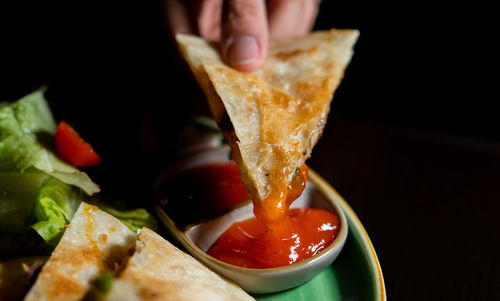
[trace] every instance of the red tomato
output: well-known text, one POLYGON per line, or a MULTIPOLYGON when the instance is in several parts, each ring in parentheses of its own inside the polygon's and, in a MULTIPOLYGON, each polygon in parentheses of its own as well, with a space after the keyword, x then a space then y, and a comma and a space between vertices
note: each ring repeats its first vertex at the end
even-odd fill
POLYGON ((93 149, 91 145, 83 140, 73 128, 63 121, 61 121, 58 126, 54 139, 55 139, 55 147, 57 152, 62 159, 68 163, 75 166, 82 167, 94 165, 100 162, 100 157, 93 149))

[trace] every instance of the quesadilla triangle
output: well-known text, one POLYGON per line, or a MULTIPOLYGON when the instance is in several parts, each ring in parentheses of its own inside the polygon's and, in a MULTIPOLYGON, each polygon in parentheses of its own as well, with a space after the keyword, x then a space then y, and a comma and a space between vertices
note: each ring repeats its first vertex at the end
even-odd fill
POLYGON ((135 252, 120 275, 118 279, 113 282, 111 289, 104 300, 112 301, 146 300, 144 301, 177 300, 255 300, 238 286, 208 269, 192 257, 178 249, 159 235, 147 228, 142 228, 138 232, 135 252))
POLYGON ((122 264, 135 246, 136 235, 116 218, 100 210, 96 207, 82 202, 56 248, 38 276, 36 281, 24 299, 26 301, 42 300, 61 301, 81 300, 91 287, 91 281, 98 277, 102 272, 109 269, 113 270, 122 264))
MULTIPOLYGON (((274 200, 270 206, 279 206, 281 202, 275 199, 284 199, 283 192, 287 190, 305 162, 322 133, 328 115, 333 94, 343 77, 345 69, 353 54, 353 46, 359 34, 357 30, 343 30, 333 29, 328 31, 318 31, 299 37, 274 41, 270 43, 267 57, 263 65, 256 71, 249 73, 237 71, 224 64, 215 44, 210 43, 194 36, 178 34, 176 38, 181 52, 205 94, 214 118, 233 151, 232 156, 241 170, 241 179, 254 203, 262 207, 263 200, 274 200)), ((269 215, 269 219, 275 218, 269 215)))

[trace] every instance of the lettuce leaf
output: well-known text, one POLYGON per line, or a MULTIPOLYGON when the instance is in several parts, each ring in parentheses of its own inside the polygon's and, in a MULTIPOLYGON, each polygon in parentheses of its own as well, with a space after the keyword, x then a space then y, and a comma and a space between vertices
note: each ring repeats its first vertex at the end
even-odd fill
POLYGON ((89 195, 99 192, 99 187, 83 172, 59 159, 50 149, 52 135, 55 133, 56 125, 42 91, 38 91, 29 95, 10 105, 0 106, 0 172, 10 172, 14 171, 23 172, 30 168, 34 168, 60 180, 67 184, 79 187, 89 195), (45 140, 50 140, 50 143, 44 144, 45 140))
POLYGON ((22 233, 27 231, 30 227, 36 231, 49 245, 55 245, 64 231, 66 225, 71 219, 79 204, 84 198, 83 192, 79 189, 66 184, 35 169, 31 169, 23 173, 7 172, 0 172, 0 235, 3 233, 22 233))
POLYGON ((71 219, 77 209, 83 198, 81 191, 62 182, 54 178, 49 178, 42 186, 37 197, 34 209, 34 218, 38 221, 31 226, 49 245, 55 245, 64 231, 66 225, 71 219))
POLYGON ((99 192, 99 187, 83 172, 59 159, 52 150, 53 136, 56 130, 56 124, 42 91, 37 91, 12 104, 0 103, 0 241, 9 241, 13 236, 25 234, 33 228, 48 245, 55 246, 64 232, 66 226, 71 220, 81 201, 91 202, 121 220, 126 226, 135 231, 144 226, 156 229, 156 219, 144 209, 129 210, 122 204, 114 203, 112 206, 95 198, 88 200, 89 196, 99 192))
POLYGON ((114 202, 107 200, 102 200, 102 199, 96 202, 89 202, 98 207, 102 210, 110 214, 118 219, 126 226, 131 230, 135 232, 143 227, 146 227, 154 231, 158 231, 158 225, 156 219, 146 210, 142 208, 133 209, 129 209, 124 203, 120 202, 114 202))
POLYGON ((15 233, 19 234, 25 232, 30 225, 36 221, 32 215, 33 210, 37 199, 40 188, 45 181, 50 177, 42 172, 31 170, 28 172, 23 173, 15 172, 0 172, 0 233, 15 233))
POLYGON ((28 133, 39 133, 43 132, 54 135, 56 128, 56 124, 49 107, 43 95, 43 91, 39 90, 22 98, 11 106, 14 112, 19 125, 23 132, 28 133))
POLYGON ((56 130, 56 124, 42 91, 38 91, 24 97, 13 103, 4 103, 0 105, 0 238, 10 237, 16 233, 20 235, 32 228, 49 244, 56 243, 84 196, 82 190, 89 195, 99 192, 99 187, 84 173, 60 160, 51 150, 53 142, 53 136, 56 130))

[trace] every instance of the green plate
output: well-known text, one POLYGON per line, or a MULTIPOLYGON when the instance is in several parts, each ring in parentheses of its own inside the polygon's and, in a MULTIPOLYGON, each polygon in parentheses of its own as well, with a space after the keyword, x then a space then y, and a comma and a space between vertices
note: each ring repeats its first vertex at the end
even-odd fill
POLYGON ((333 192, 334 196, 339 202, 347 218, 349 227, 349 234, 345 246, 340 254, 333 264, 308 282, 298 287, 282 292, 271 294, 253 295, 258 300, 365 300, 372 300, 381 301, 386 300, 385 286, 381 267, 374 248, 362 224, 352 209, 333 188, 320 178, 320 185, 333 192))

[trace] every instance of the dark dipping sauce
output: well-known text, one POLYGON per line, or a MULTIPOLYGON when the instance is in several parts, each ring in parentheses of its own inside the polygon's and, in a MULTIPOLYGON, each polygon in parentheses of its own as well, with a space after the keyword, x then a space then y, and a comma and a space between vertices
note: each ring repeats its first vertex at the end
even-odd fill
MULTIPOLYGON (((307 178, 307 167, 304 165, 293 184, 281 198, 268 200, 271 206, 263 207, 261 203, 254 204, 256 217, 234 224, 220 236, 207 253, 217 259, 230 264, 246 268, 272 268, 288 265, 308 258, 327 248, 337 236, 339 231, 339 219, 336 214, 322 209, 306 208, 289 209, 290 204, 303 192, 307 178)), ((177 226, 181 228, 191 224, 217 217, 227 212, 237 204, 250 199, 240 179, 240 171, 233 161, 225 163, 208 164, 185 171, 166 181, 164 199, 162 203, 166 212, 173 218, 177 226)))
POLYGON ((158 194, 160 201, 165 212, 167 212, 179 228, 183 228, 191 224, 206 220, 212 219, 227 212, 236 205, 249 199, 248 195, 243 185, 240 180, 240 172, 237 166, 233 161, 222 163, 214 163, 196 167, 189 169, 169 178, 162 185, 159 189, 158 194))

